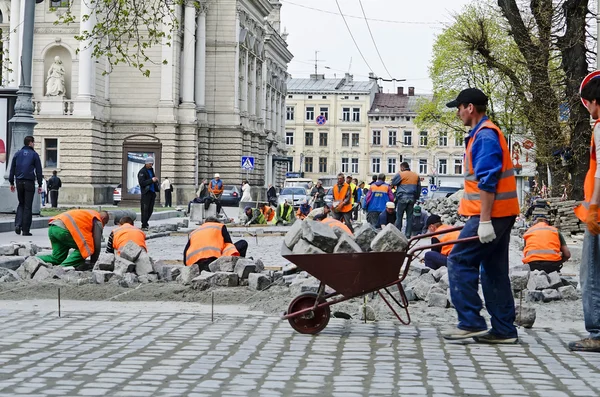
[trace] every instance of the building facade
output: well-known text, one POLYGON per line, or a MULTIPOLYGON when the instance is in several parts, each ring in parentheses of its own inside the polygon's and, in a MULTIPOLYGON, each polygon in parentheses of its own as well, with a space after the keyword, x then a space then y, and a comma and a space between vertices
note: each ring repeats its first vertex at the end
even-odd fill
POLYGON ((355 81, 351 75, 347 74, 342 78, 331 79, 317 73, 308 79, 289 79, 288 84, 288 93, 286 101, 285 137, 289 155, 294 158, 289 171, 303 172, 305 177, 316 180, 325 176, 334 176, 340 172, 362 179, 366 178, 369 173, 368 138, 368 121, 367 114, 378 90, 377 80, 355 81))
MULTIPOLYGON (((123 199, 137 199, 139 190, 135 176, 148 155, 156 157, 155 168, 160 179, 167 177, 175 184, 174 203, 185 203, 192 198, 199 178, 211 177, 218 171, 226 184, 240 184, 242 178, 247 176, 251 184, 261 186, 282 181, 287 166, 284 127, 287 66, 292 57, 280 28, 280 0, 235 0, 201 1, 198 9, 191 1, 183 6, 171 6, 181 26, 170 42, 150 49, 149 77, 145 77, 137 69, 119 64, 111 70, 106 59, 94 59, 87 43, 77 41, 74 36, 93 27, 102 17, 89 8, 90 1, 70 1, 46 1, 37 5, 34 35, 33 84, 36 125, 35 132, 46 176, 57 169, 63 181, 62 202, 81 203, 102 203, 111 201, 113 188, 122 183, 123 199), (56 57, 60 57, 64 72, 65 93, 49 95, 48 74, 56 57), (54 25, 61 8, 70 5, 79 22, 69 25, 54 25), (254 170, 246 172, 241 169, 241 156, 255 157, 254 170), (93 15, 87 22, 78 16, 93 15)), ((20 77, 15 66, 19 58, 24 0, 4 1, 0 5, 3 18, 3 47, 8 49, 3 76, 4 86, 18 87, 20 77)))
POLYGON ((419 105, 423 101, 430 101, 432 96, 422 95, 415 95, 414 87, 410 87, 405 94, 403 87, 399 87, 396 94, 382 93, 377 93, 368 114, 369 130, 368 146, 369 160, 369 174, 385 173, 390 178, 400 170, 400 164, 405 161, 409 163, 411 169, 420 175, 424 187, 430 185, 430 180, 438 186, 462 186, 464 177, 463 172, 464 136, 440 129, 420 129, 414 123, 419 105))

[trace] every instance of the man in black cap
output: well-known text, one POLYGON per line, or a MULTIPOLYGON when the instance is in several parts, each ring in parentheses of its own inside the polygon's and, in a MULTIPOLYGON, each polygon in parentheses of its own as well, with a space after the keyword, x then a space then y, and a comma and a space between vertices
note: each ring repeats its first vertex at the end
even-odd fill
POLYGON ((455 100, 446 105, 451 108, 457 108, 457 115, 465 126, 472 128, 466 140, 464 194, 458 210, 459 214, 469 217, 460 235, 460 239, 478 236, 476 240, 455 244, 448 257, 448 270, 451 298, 457 312, 458 327, 442 332, 444 338, 452 340, 472 338, 481 343, 500 344, 516 343, 518 339, 517 329, 514 325, 515 309, 508 271, 508 254, 511 229, 520 210, 516 190, 516 183, 511 156, 506 140, 499 127, 490 121, 486 115, 488 97, 481 91, 474 88, 462 90, 455 100), (486 320, 480 314, 483 305, 478 293, 478 286, 480 278, 487 310, 491 317, 491 328, 488 332, 486 320))

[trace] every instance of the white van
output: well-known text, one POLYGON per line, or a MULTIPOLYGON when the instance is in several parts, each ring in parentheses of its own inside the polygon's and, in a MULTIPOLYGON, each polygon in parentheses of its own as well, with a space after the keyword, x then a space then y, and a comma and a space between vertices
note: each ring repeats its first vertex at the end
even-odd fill
POLYGON ((306 178, 287 178, 284 183, 284 187, 302 187, 308 190, 312 189, 313 183, 312 179, 306 178))

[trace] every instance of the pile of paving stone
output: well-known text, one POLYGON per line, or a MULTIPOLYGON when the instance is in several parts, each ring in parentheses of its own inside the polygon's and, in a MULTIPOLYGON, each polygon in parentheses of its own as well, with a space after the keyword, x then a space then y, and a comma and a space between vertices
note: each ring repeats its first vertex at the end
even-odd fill
POLYGON ((459 215, 458 210, 459 203, 464 193, 464 190, 460 190, 446 198, 430 199, 422 204, 422 208, 429 214, 439 215, 443 224, 454 226, 462 226, 466 222, 467 218, 459 215))
POLYGON ((533 212, 533 217, 539 216, 543 216, 548 220, 550 224, 558 228, 563 234, 575 234, 585 232, 585 225, 575 216, 574 209, 580 202, 573 200, 561 201, 561 198, 557 197, 537 200, 547 204, 546 206, 538 205, 533 212))
POLYGON ((388 224, 378 232, 369 224, 365 224, 357 230, 353 236, 347 233, 344 229, 336 227, 333 228, 321 222, 309 220, 295 222, 285 236, 282 254, 316 254, 339 253, 384 252, 397 252, 404 251, 408 245, 408 241, 403 233, 398 230, 393 224, 388 224))
POLYGON ((567 276, 563 276, 557 272, 553 272, 548 274, 544 271, 535 270, 531 271, 529 265, 523 264, 511 268, 510 273, 510 277, 512 288, 516 297, 521 298, 528 302, 549 302, 561 300, 576 300, 580 298, 580 291, 577 290, 578 281, 575 277, 567 276))

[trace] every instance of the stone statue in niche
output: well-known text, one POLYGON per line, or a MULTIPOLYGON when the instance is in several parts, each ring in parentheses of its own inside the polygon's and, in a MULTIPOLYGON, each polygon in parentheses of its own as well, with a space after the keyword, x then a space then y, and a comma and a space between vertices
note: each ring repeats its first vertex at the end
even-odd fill
POLYGON ((46 96, 63 96, 66 94, 65 81, 65 69, 62 62, 60 57, 56 56, 54 59, 54 62, 50 67, 47 74, 46 85, 46 96))

